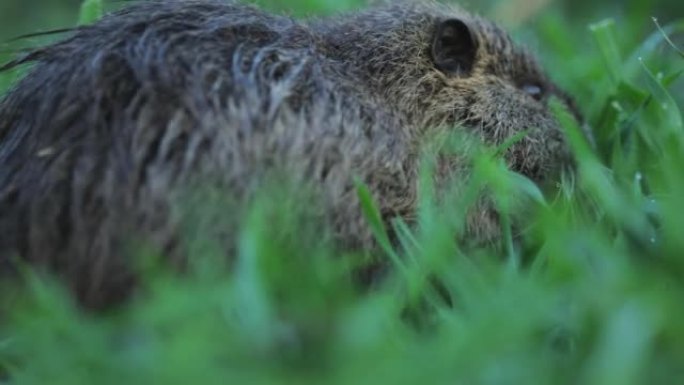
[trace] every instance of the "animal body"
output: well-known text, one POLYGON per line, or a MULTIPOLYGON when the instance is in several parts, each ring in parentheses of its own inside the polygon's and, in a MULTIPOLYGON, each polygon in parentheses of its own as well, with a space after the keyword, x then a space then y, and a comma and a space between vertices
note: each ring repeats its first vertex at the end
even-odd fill
MULTIPOLYGON (((33 63, 30 72, 0 101, 0 269, 10 270, 13 256, 48 268, 68 282, 83 305, 100 308, 129 297, 135 281, 124 244, 129 237, 143 238, 166 254, 182 257, 184 245, 178 240, 180 218, 173 216, 172 200, 193 184, 210 181, 216 190, 248 201, 276 170, 316 192, 322 201, 321 214, 341 248, 356 249, 371 245, 371 233, 361 212, 352 179, 357 177, 369 186, 384 218, 413 216, 416 204, 417 169, 419 146, 428 136, 457 127, 478 135, 488 144, 499 144, 522 130, 530 131, 507 151, 505 158, 511 168, 539 182, 549 178, 567 159, 568 150, 557 122, 547 104, 552 95, 571 105, 570 98, 547 77, 531 54, 514 43, 504 29, 454 6, 413 2, 380 5, 360 12, 328 18, 301 21, 267 13, 251 6, 210 0, 142 1, 109 15, 92 25, 79 27, 59 42, 36 49, 6 66, 33 63)), ((495 228, 496 215, 486 210, 474 216, 471 233, 485 237, 495 228)))

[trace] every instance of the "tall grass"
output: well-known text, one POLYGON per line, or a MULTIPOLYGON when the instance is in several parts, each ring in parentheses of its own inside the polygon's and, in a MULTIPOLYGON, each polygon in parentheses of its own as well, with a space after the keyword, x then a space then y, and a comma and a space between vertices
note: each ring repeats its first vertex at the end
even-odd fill
MULTIPOLYGON (((157 267, 146 270, 145 295, 122 308, 98 315, 79 313, 59 285, 26 271, 27 288, 6 303, 0 334, 0 371, 11 384, 229 383, 356 384, 684 384, 684 171, 684 128, 681 117, 683 53, 668 37, 684 32, 684 20, 659 28, 652 22, 652 33, 638 45, 625 46, 620 37, 631 24, 605 20, 578 31, 553 14, 540 22, 538 43, 555 77, 574 91, 595 135, 595 146, 584 140, 576 123, 560 108, 556 108, 577 159, 577 174, 563 178, 552 192, 542 195, 530 181, 507 170, 486 148, 472 154, 473 178, 458 194, 436 199, 429 175, 434 154, 426 153, 421 181, 421 201, 417 229, 398 221, 392 222, 400 242, 390 243, 370 194, 361 183, 356 187, 381 248, 376 257, 385 258, 393 268, 381 285, 361 294, 348 277, 358 256, 339 255, 314 236, 289 205, 273 206, 268 199, 256 201, 240 228, 234 268, 200 268, 182 279, 157 267), (483 188, 490 190, 503 218, 503 247, 489 249, 466 248, 453 237, 463 230, 464 212, 483 188), (510 222, 526 217, 519 241, 513 242, 510 222)), ((92 21, 99 11, 96 2, 87 0, 81 22, 92 21)), ((211 254, 212 247, 199 247, 198 254, 211 254)), ((454 141, 446 140, 441 147, 453 150, 454 141)))

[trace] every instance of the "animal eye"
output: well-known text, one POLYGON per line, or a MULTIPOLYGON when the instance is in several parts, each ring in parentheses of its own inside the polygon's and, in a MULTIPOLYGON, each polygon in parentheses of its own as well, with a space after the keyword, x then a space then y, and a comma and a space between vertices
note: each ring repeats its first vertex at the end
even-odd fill
POLYGON ((521 87, 522 91, 524 92, 536 100, 539 101, 543 98, 543 90, 541 86, 535 83, 524 83, 521 87))

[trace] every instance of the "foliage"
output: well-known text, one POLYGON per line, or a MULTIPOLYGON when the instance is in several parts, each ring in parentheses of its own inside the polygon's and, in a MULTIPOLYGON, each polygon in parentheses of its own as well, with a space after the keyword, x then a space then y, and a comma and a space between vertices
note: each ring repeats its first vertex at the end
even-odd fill
MULTIPOLYGON (((651 20, 604 20, 579 30, 552 12, 539 22, 536 41, 555 77, 574 91, 595 135, 595 146, 582 139, 578 125, 560 108, 556 108, 577 159, 576 175, 566 177, 544 196, 529 180, 506 169, 493 151, 481 148, 470 154, 475 175, 456 200, 451 192, 436 200, 430 175, 435 153, 425 151, 421 181, 421 206, 416 230, 399 221, 392 222, 400 242, 390 243, 367 188, 357 184, 363 207, 381 245, 381 256, 393 266, 387 279, 369 292, 360 293, 348 276, 361 256, 337 255, 291 207, 303 205, 273 205, 269 196, 257 200, 241 225, 234 268, 211 265, 212 246, 200 247, 198 258, 209 262, 181 278, 159 267, 144 267, 145 294, 124 307, 102 314, 79 313, 59 285, 29 270, 24 273, 27 290, 5 291, 0 331, 0 372, 10 384, 206 383, 425 384, 668 384, 684 382, 684 238, 679 234, 684 225, 684 126, 682 122, 682 72, 684 60, 676 43, 665 38, 684 33, 684 19, 659 28, 651 22, 651 34, 636 44, 622 38, 651 20), (502 248, 476 249, 456 242, 454 235, 463 232, 464 212, 482 189, 489 191, 502 214, 504 244, 502 248), (518 235, 508 219, 524 217, 527 225, 518 235)), ((463 138, 446 138, 439 144, 443 151, 458 151, 463 138)), ((89 0, 82 21, 92 20, 96 1, 89 0)))

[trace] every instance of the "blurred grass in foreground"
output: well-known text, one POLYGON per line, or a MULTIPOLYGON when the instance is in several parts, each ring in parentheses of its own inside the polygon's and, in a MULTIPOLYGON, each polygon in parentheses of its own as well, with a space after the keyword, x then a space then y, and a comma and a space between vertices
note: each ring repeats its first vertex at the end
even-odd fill
MULTIPOLYGON (((508 171, 485 148, 471 154, 475 178, 460 188, 468 198, 487 187, 505 218, 527 218, 519 247, 510 242, 501 251, 467 249, 455 244, 453 235, 461 232, 468 199, 433 199, 430 172, 435 153, 425 153, 419 227, 412 231, 399 221, 394 223, 402 246, 392 248, 380 223, 374 221, 376 233, 394 270, 384 284, 365 295, 357 292, 348 278, 355 256, 337 256, 285 205, 274 207, 267 198, 257 201, 241 226, 236 267, 230 272, 210 264, 181 279, 158 267, 145 269, 147 294, 127 306, 103 315, 79 314, 58 285, 26 272, 28 290, 7 297, 0 332, 0 378, 12 384, 228 383, 357 384, 669 384, 684 383, 684 238, 680 234, 684 224, 684 135, 681 87, 684 56, 664 38, 684 33, 684 20, 665 25, 662 33, 651 23, 652 35, 634 46, 619 39, 631 26, 605 20, 578 32, 552 13, 539 24, 539 45, 555 77, 572 88, 596 135, 596 149, 583 141, 575 124, 559 109, 577 158, 578 175, 566 178, 545 199, 527 179, 508 171), (432 283, 436 279, 452 301, 448 305, 432 283)), ((359 185, 369 220, 376 218, 373 201, 359 185)), ((445 151, 458 150, 461 138, 447 138, 438 145, 445 151)), ((211 261, 211 246, 199 247, 199 259, 211 261)))

